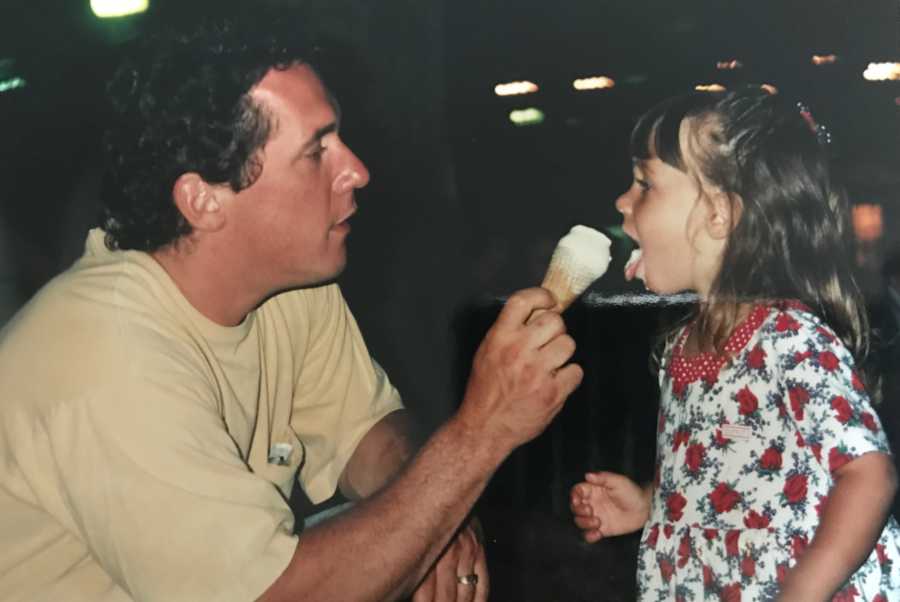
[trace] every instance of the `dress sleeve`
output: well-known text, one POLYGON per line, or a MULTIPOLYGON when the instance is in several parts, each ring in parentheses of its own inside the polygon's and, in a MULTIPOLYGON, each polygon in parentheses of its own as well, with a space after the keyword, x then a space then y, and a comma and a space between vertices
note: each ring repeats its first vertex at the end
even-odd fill
POLYGON ((334 494, 341 474, 363 436, 384 416, 403 407, 400 396, 382 369, 370 356, 358 327, 337 284, 319 288, 308 298, 310 333, 295 392, 291 426, 305 447, 305 459, 299 478, 310 500, 317 504, 334 494))
POLYGON ((890 453, 886 437, 858 372, 852 355, 835 333, 812 314, 797 310, 780 310, 771 328, 775 355, 780 373, 781 418, 792 423, 796 430, 799 443, 809 446, 815 457, 831 473, 856 457, 872 451, 890 453))
POLYGON ((100 565, 134 600, 167 602, 209 600, 243 602, 257 599, 287 567, 297 545, 291 510, 274 485, 249 470, 227 430, 210 389, 178 361, 161 359, 151 370, 137 368, 118 377, 114 385, 63 405, 46 418, 35 437, 49 453, 55 483, 43 504, 85 544, 100 565))

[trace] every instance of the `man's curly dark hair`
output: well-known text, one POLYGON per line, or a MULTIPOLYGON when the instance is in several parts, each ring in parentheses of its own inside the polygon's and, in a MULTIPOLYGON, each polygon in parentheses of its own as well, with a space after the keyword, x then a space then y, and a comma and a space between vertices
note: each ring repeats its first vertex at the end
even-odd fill
POLYGON ((299 35, 283 36, 274 28, 261 28, 259 22, 220 20, 201 24, 189 33, 171 31, 148 38, 118 70, 107 88, 114 112, 104 143, 107 167, 101 197, 103 208, 101 218, 108 248, 154 251, 191 232, 191 227, 174 204, 172 193, 175 180, 184 173, 197 172, 207 183, 228 184, 235 192, 250 186, 260 174, 258 152, 268 138, 273 124, 265 109, 250 99, 249 92, 271 68, 283 68, 308 61, 308 48, 296 42, 299 35))

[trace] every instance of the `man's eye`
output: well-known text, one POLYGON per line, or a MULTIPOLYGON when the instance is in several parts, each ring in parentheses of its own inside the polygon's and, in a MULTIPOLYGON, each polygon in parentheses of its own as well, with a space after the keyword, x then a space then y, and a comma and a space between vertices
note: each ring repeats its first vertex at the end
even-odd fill
POLYGON ((307 156, 317 162, 321 160, 327 148, 321 145, 309 152, 307 156))

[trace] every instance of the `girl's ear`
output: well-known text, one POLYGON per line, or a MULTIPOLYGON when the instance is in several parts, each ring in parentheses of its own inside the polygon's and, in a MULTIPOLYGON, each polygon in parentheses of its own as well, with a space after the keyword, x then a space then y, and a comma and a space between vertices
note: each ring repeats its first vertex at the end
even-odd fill
POLYGON ((739 221, 742 211, 743 203, 741 198, 735 194, 729 194, 717 189, 710 194, 708 199, 711 209, 707 224, 708 232, 713 239, 724 239, 728 237, 739 221))
POLYGON ((217 197, 217 190, 196 173, 190 172, 180 175, 173 187, 173 200, 181 213, 195 231, 215 231, 221 229, 225 222, 225 215, 221 204, 217 197))

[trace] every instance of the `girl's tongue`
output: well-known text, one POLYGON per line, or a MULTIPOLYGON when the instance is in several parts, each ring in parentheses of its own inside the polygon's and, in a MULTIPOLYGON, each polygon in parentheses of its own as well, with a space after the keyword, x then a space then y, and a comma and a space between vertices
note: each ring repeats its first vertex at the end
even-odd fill
POLYGON ((636 277, 644 281, 644 267, 642 259, 642 250, 639 248, 633 250, 625 267, 624 274, 626 281, 630 281, 636 277))

